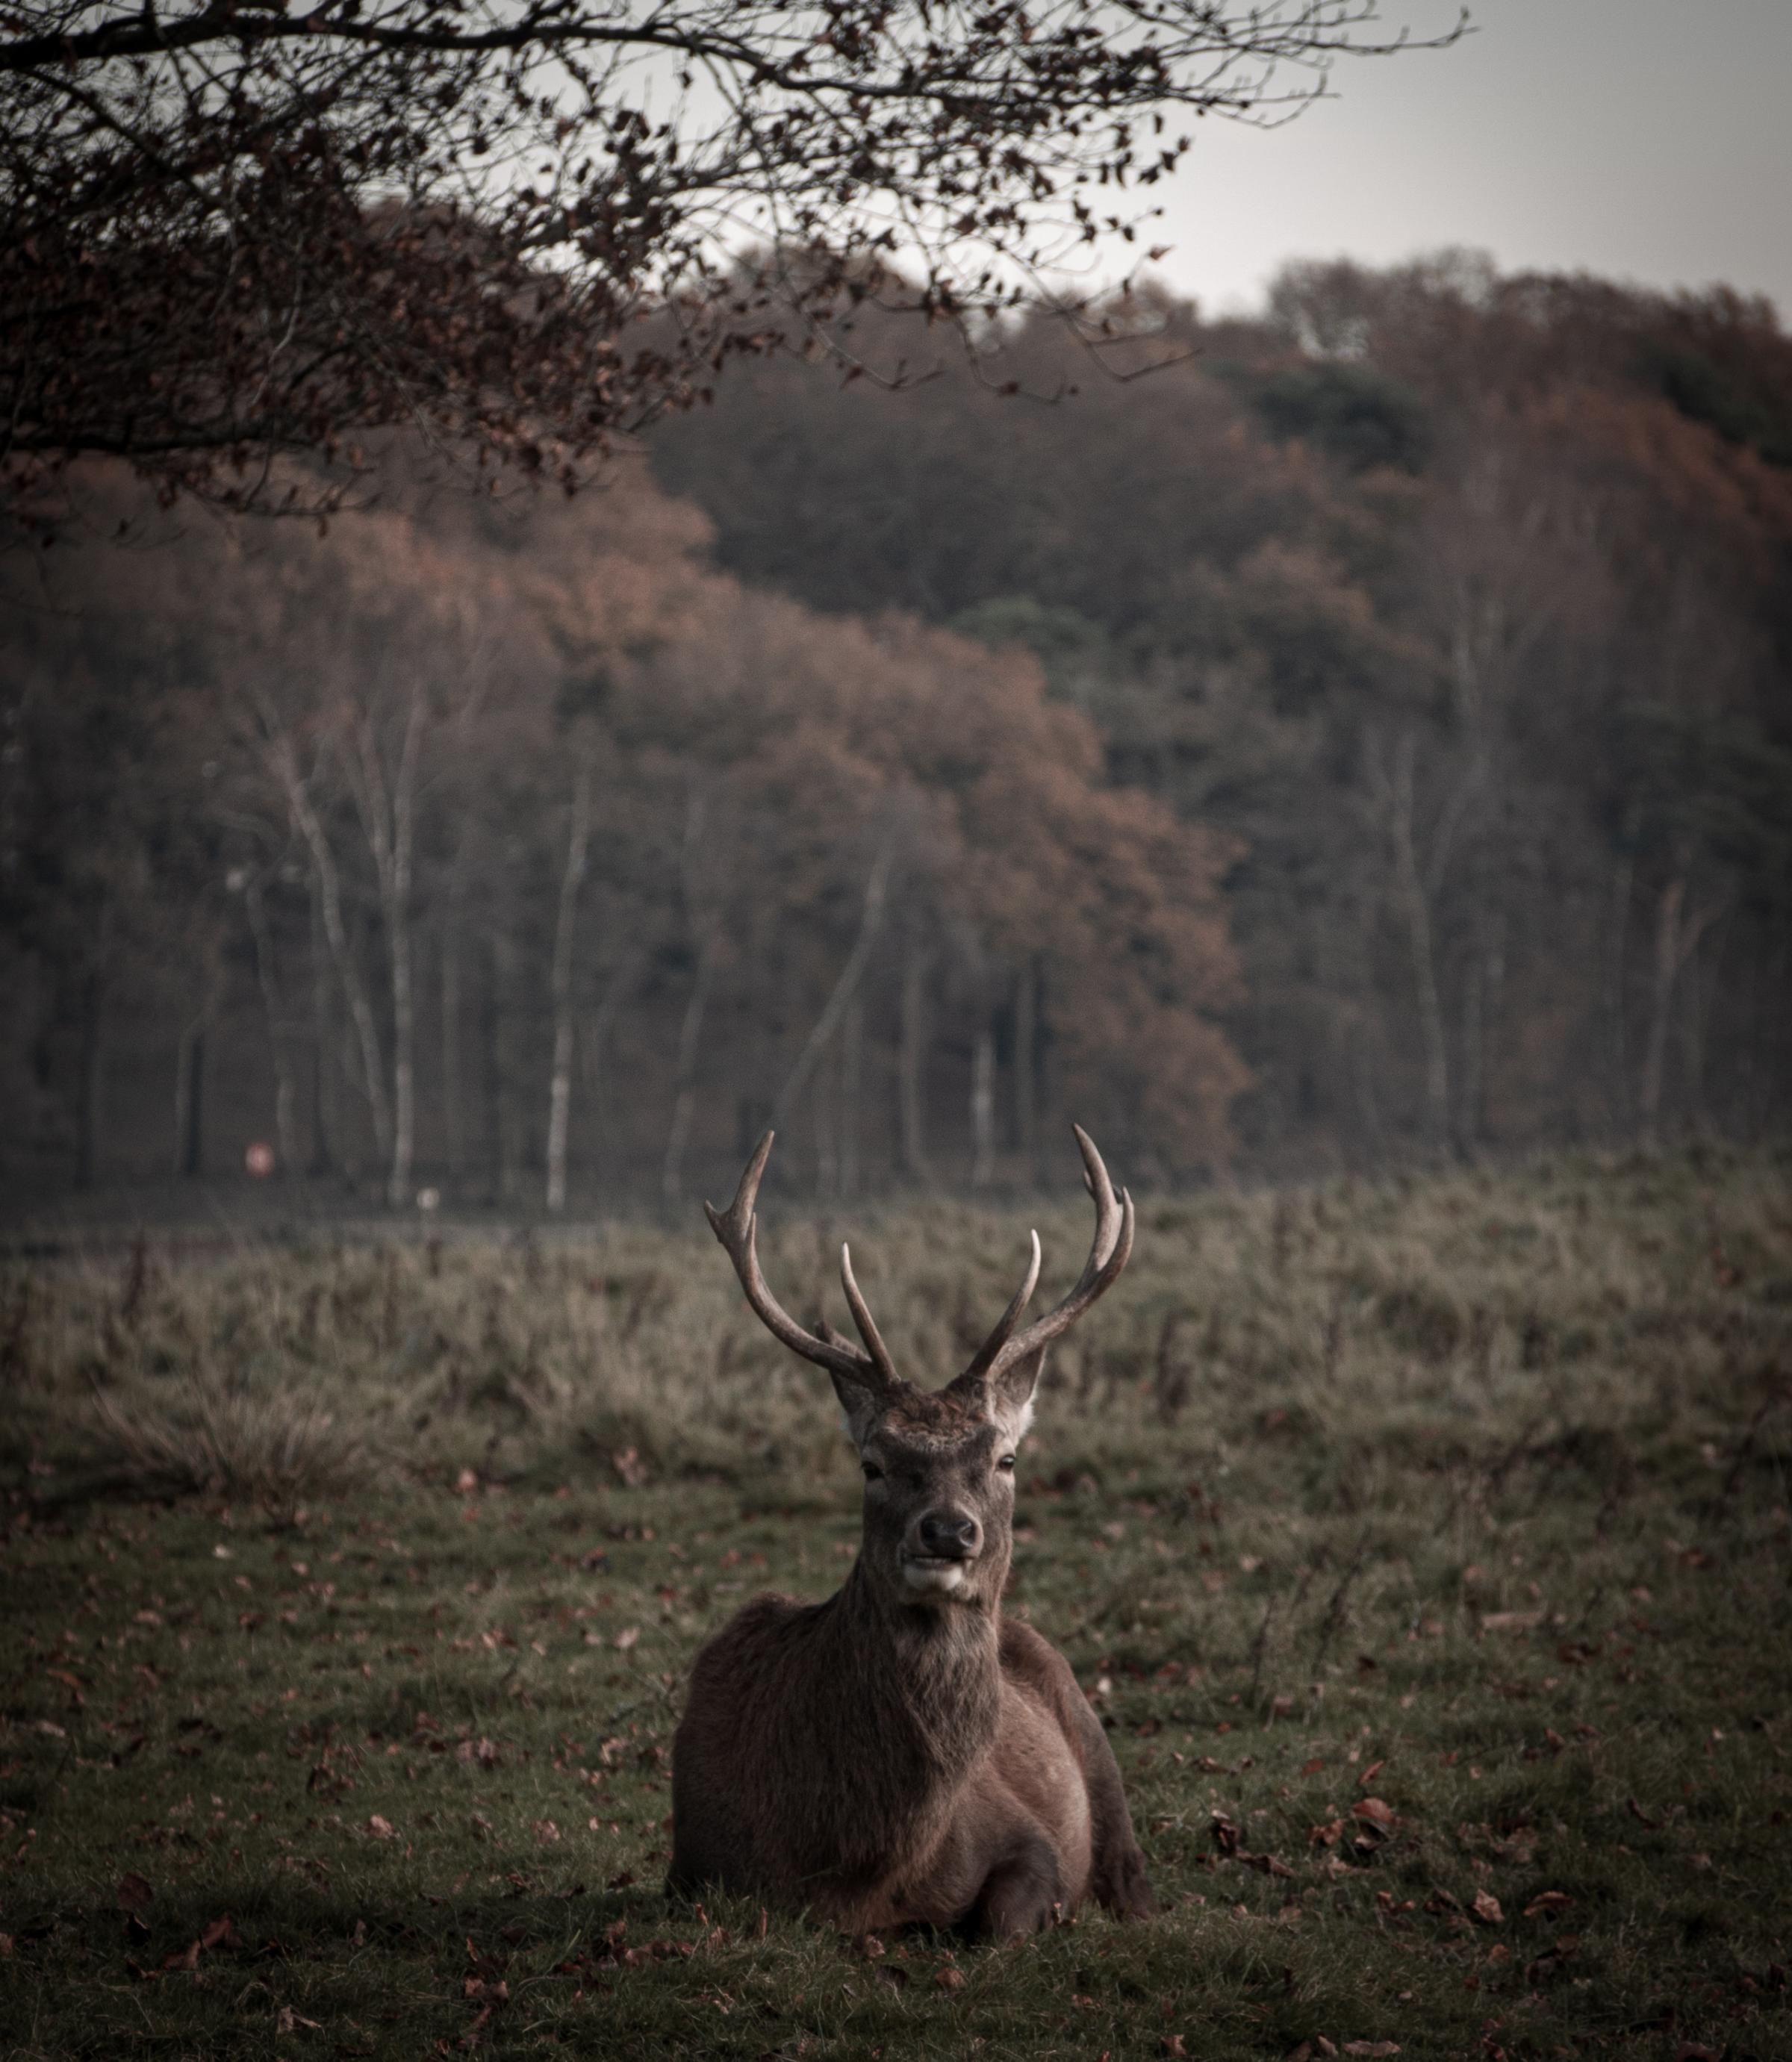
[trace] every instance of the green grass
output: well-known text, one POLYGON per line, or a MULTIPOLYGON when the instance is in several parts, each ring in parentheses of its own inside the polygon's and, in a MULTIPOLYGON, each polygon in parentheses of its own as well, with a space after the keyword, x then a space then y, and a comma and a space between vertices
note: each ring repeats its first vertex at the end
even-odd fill
MULTIPOLYGON (((1012 1603, 1061 1644, 1110 1725, 1163 1913, 1125 1928, 1095 1913, 1030 1944, 991 1951, 922 1936, 861 1944, 733 1902, 695 1912, 664 1900, 669 1751, 685 1665, 701 1636, 758 1587, 824 1595, 854 1551, 857 1482, 823 1382, 757 1334, 711 1241, 618 1229, 536 1251, 489 1243, 27 1271, 0 1279, 6 1602, 0 1659, 0 2057, 491 2056, 1277 2057, 1393 2042, 1405 2056, 1792 2056, 1792 1193, 1785 1164, 1766 1155, 1556 1165, 1525 1173, 1147 1205, 1132 1271, 1051 1370, 1023 1473, 1012 1603)), ((1026 1219, 942 1206, 856 1223, 855 1260, 900 1365, 943 1380, 1012 1286, 1026 1219)), ((767 1241, 767 1270, 794 1309, 816 1306, 837 1226, 796 1218, 767 1241)), ((1060 1285, 1087 1244, 1081 1211, 1040 1218, 1060 1285)))

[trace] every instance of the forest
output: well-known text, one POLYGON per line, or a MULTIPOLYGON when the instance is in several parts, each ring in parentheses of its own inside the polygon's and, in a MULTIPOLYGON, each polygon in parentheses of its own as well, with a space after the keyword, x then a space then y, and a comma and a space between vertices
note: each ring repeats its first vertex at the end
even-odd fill
POLYGON ((720 1193, 767 1122, 786 1180, 821 1197, 944 1187, 1023 1191, 1067 1171, 1073 1117, 1143 1186, 1316 1175, 1784 1129, 1792 1059, 1792 346, 1769 305, 1720 291, 1665 297, 1584 278, 1503 277, 1473 255, 1449 253, 1395 270, 1296 266, 1248 320, 1140 290, 1085 319, 1035 312, 958 339, 843 293, 820 365, 788 351, 737 354, 705 404, 665 422, 577 495, 481 496, 448 451, 389 439, 365 468, 369 503, 314 525, 167 506, 97 463, 82 474, 82 532, 47 540, 18 521, 0 564, 6 664, 0 788, 0 1181, 13 1210, 77 1189, 264 1173, 372 1202, 579 1210, 720 1193))

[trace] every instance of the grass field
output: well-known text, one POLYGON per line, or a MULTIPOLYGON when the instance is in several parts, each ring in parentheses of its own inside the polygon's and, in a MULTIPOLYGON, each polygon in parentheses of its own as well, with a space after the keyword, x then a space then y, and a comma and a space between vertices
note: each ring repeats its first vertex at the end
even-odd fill
MULTIPOLYGON (((1792 2056, 1792 1162, 1716 1155, 1146 1205, 1132 1270, 1050 1368, 1023 1477, 1011 1604, 1060 1644, 1111 1728, 1163 1912, 1131 1928, 1093 1913, 1027 1945, 990 1950, 926 1936, 854 1943, 750 1906, 667 1904, 669 1751, 684 1670, 699 1639, 760 1587, 825 1595, 854 1551, 858 1482, 822 1378, 759 1332, 712 1241, 618 1227, 565 1242, 241 1253, 206 1262, 14 1266, 0 1282, 6 1587, 0 1729, 0 2057, 436 2056, 938 2057, 1792 2056)), ((901 1366, 942 1381, 988 1326, 1018 1274, 1027 1217, 942 1206, 858 1219, 854 1260, 901 1366)), ((829 1258, 840 1227, 794 1214, 766 1240, 767 1271, 794 1310, 841 1317, 829 1258)), ((1048 1292, 1081 1264, 1085 1212, 1046 1212, 1048 1292)))

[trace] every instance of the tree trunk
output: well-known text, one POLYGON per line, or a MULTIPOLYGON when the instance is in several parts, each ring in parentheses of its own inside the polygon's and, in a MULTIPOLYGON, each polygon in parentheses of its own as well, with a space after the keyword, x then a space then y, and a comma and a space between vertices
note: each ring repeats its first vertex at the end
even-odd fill
POLYGON ((1015 1141, 1022 1178, 1028 1187, 1038 1185, 1036 1088, 1039 979, 1037 961, 1030 954, 1023 961, 1017 977, 1015 1004, 1014 1068, 1014 1113, 1015 1141))
POLYGON ((1651 987, 1651 1008, 1638 1099, 1640 1129, 1642 1144, 1653 1150, 1659 1143, 1660 1120, 1673 991, 1680 961, 1680 939, 1686 883, 1677 873, 1665 885, 1657 901, 1654 961, 1651 987))
POLYGON ((702 941, 681 1025, 677 1050, 673 1106, 661 1171, 661 1192, 667 1203, 675 1205, 681 1199, 683 1161, 693 1117, 697 1088, 697 1063, 702 1023, 717 957, 712 938, 702 941))
POLYGON ((1434 1149, 1441 1150, 1448 1141, 1451 1101, 1448 1062, 1434 955, 1432 913, 1418 860, 1414 820, 1416 738, 1408 731, 1396 748, 1395 771, 1389 792, 1389 831, 1394 852, 1396 893, 1405 917, 1421 1038, 1428 1130, 1434 1149))
POLYGON ((887 848, 877 854, 867 877, 858 935, 833 988, 773 1105, 772 1127, 776 1129, 794 1102, 832 1036, 868 965, 881 924, 886 897, 891 856, 887 848))
POLYGON ((311 971, 312 994, 313 1052, 311 1173, 319 1177, 331 1173, 341 1157, 340 1117, 335 1091, 336 1077, 333 1061, 335 1029, 328 975, 330 965, 322 907, 321 889, 314 870, 311 880, 311 971))
POLYGON ((864 1009, 862 997, 854 996, 842 1017, 840 1074, 839 1193, 844 1200, 857 1195, 861 1181, 860 1145, 864 1009))
POLYGON ((111 909, 108 902, 102 909, 99 937, 81 987, 79 1066, 76 1096, 75 1185, 82 1190, 94 1186, 97 1176, 102 1124, 104 1017, 111 909))
POLYGON ((1681 973, 1692 959, 1706 929, 1722 914, 1726 904, 1720 900, 1688 915, 1686 908, 1686 885, 1684 874, 1677 869, 1664 886, 1657 902, 1656 946, 1651 988, 1651 1010, 1638 1101, 1641 1143, 1652 1150, 1659 1145, 1666 1058, 1675 994, 1681 973))
POLYGON ((987 1187, 994 1178, 995 1152, 994 1126, 996 1055, 993 1028, 986 1019, 979 1027, 974 1042, 970 1097, 970 1117, 973 1142, 971 1182, 974 1188, 987 1187))
POLYGON ((451 1182, 459 1183, 463 1176, 465 1161, 461 1032, 463 919, 456 882, 451 896, 442 938, 440 976, 441 1097, 446 1168, 451 1182))
POLYGON ((202 1175, 203 1165, 203 1093, 205 1074, 206 1017, 201 1013, 183 1025, 177 1058, 175 1109, 175 1145, 172 1170, 178 1179, 192 1179, 202 1175))
POLYGON ((355 791, 376 863, 387 937, 393 1022, 392 1109, 387 1202, 394 1210, 410 1201, 415 1141, 415 1016, 411 913, 417 776, 426 704, 420 681, 412 680, 399 760, 388 796, 376 734, 371 720, 364 718, 356 727, 360 784, 355 791))
POLYGON ((275 1128, 279 1172, 287 1177, 298 1170, 299 1153, 296 1124, 296 1084, 271 928, 268 925, 260 879, 251 872, 244 890, 245 907, 254 946, 257 979, 266 1021, 275 1081, 275 1128))
POLYGON ((269 760, 285 792, 289 812, 311 854, 326 940, 350 1013, 359 1051, 363 1082, 380 1158, 388 1161, 393 1145, 393 1121, 385 1088, 384 1062, 372 1009, 348 934, 343 913, 340 877, 333 850, 298 769, 295 756, 283 732, 275 730, 269 760))
POLYGON ((901 996, 901 1037, 898 1067, 898 1085, 902 1161, 905 1174, 914 1181, 926 1182, 931 1179, 926 1150, 926 985, 930 956, 919 942, 911 940, 905 958, 901 996))
POLYGON ((1627 1130, 1630 1119, 1629 1099, 1630 1063, 1627 1033, 1626 989, 1626 951, 1633 889, 1633 861, 1628 852, 1621 856, 1614 871, 1604 971, 1610 1088, 1608 1097, 1611 1129, 1615 1134, 1627 1130))
POLYGON ((590 827, 592 769, 589 750, 582 756, 576 774, 566 856, 557 908, 550 981, 553 1019, 553 1039, 546 1155, 546 1206, 550 1212, 562 1213, 565 1207, 575 1022, 573 999, 573 948, 579 889, 585 876, 590 827))
POLYGON ((491 1050, 496 1191, 500 1201, 513 1202, 520 1190, 524 1158, 521 1094, 520 1031, 517 1013, 518 958, 514 927, 501 921, 492 935, 491 1050))
POLYGON ((837 1198, 839 1193, 838 1114, 838 1070, 818 1065, 814 1073, 810 1100, 816 1157, 818 1197, 829 1200, 837 1198))
POLYGON ((1461 1054, 1455 1127, 1456 1151, 1460 1160, 1472 1163, 1477 1156, 1481 1138, 1484 1080, 1485 1017, 1485 960, 1478 949, 1471 952, 1463 975, 1459 1043, 1461 1054))

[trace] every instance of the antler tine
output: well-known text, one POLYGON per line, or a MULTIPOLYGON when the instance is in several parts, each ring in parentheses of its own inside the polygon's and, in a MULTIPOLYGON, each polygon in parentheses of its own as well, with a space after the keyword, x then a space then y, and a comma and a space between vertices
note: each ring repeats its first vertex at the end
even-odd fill
POLYGON ((1031 1258, 1022 1284, 977 1354, 958 1381, 968 1385, 979 1380, 986 1372, 1009 1337, 1037 1286, 1042 1262, 1042 1250, 1038 1234, 1035 1229, 1030 1233, 1031 1258))
MULTIPOLYGON (((837 1344, 810 1334, 788 1315, 772 1295, 759 1265, 756 1248, 756 1197, 775 1135, 768 1129, 744 1171, 733 1203, 725 1214, 705 1202, 704 1208, 712 1229, 730 1258, 750 1307, 776 1338, 802 1357, 862 1385, 886 1387, 894 1374, 873 1326, 866 1334, 868 1345, 875 1340, 880 1357, 876 1358, 843 1342, 837 1344)), ((854 1301, 854 1315, 863 1330, 870 1323, 868 1312, 860 1319, 862 1299, 854 1301)), ((855 1285, 849 1288, 850 1301, 857 1295, 855 1285)))
POLYGON ((1085 1183, 1095 1202, 1096 1219, 1091 1251, 1078 1282, 1060 1304, 1022 1331, 1001 1342, 985 1366, 981 1352, 972 1370, 992 1380, 1011 1366, 1043 1348, 1068 1330, 1116 1280, 1130 1258, 1135 1230, 1135 1207, 1127 1190, 1115 1192, 1098 1149, 1082 1127, 1072 1125, 1084 1163, 1085 1183))
POLYGON ((901 1381, 854 1275, 849 1246, 843 1243, 841 1250, 841 1275, 843 1289, 855 1323, 871 1360, 887 1384, 894 1386, 901 1381))

